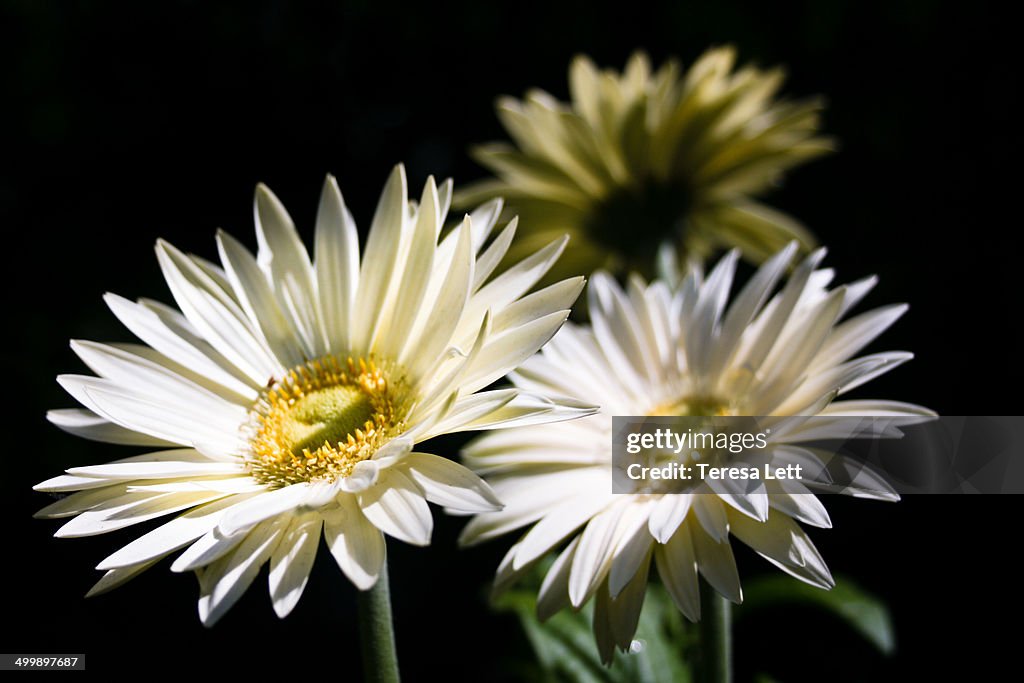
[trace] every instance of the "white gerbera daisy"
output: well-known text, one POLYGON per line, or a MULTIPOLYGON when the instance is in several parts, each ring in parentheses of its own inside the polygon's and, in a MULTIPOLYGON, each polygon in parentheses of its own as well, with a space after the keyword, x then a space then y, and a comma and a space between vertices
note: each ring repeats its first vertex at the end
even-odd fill
POLYGON ((484 436, 465 449, 465 463, 487 479, 506 506, 502 511, 479 514, 466 528, 460 540, 469 545, 530 525, 528 532, 511 548, 498 570, 495 588, 501 591, 550 550, 565 545, 539 590, 538 613, 543 620, 567 605, 577 609, 595 595, 594 629, 601 656, 609 662, 616 646, 626 649, 634 636, 652 560, 679 609, 694 622, 700 618, 699 572, 716 591, 738 604, 743 596, 729 541, 730 533, 781 569, 810 584, 830 589, 834 582, 822 558, 798 523, 830 527, 829 517, 820 501, 799 481, 771 482, 752 494, 702 488, 700 493, 612 493, 612 415, 736 415, 919 416, 932 414, 917 405, 877 400, 833 401, 835 397, 911 359, 911 353, 889 352, 852 358, 907 310, 904 305, 881 307, 838 324, 838 320, 874 286, 874 277, 830 290, 831 271, 816 269, 825 252, 818 250, 797 266, 782 290, 770 296, 797 251, 793 244, 765 262, 726 310, 737 261, 734 250, 706 277, 692 271, 674 293, 660 280, 648 285, 634 276, 625 291, 608 275, 594 275, 588 291, 592 327, 569 325, 510 377, 517 387, 553 396, 582 397, 601 405, 601 413, 574 422, 484 436))
POLYGON ((452 460, 413 451, 414 444, 444 433, 547 422, 590 412, 572 403, 558 404, 515 388, 479 392, 535 352, 559 329, 584 282, 576 277, 523 297, 559 256, 566 239, 557 240, 496 277, 490 278, 513 236, 514 222, 481 251, 501 211, 501 202, 485 204, 439 242, 452 185, 428 180, 419 204, 408 201, 404 168, 397 166, 385 185, 361 259, 356 227, 333 178, 325 181, 316 222, 315 260, 311 260, 281 202, 263 185, 256 190, 254 213, 259 250, 255 256, 225 232, 216 236, 222 268, 159 241, 156 250, 162 271, 181 312, 152 301, 105 296, 115 316, 147 345, 73 342, 71 347, 98 376, 64 375, 58 381, 85 409, 53 410, 48 419, 65 430, 85 438, 161 449, 104 465, 74 468, 35 487, 38 491, 74 492, 40 511, 39 517, 73 517, 55 533, 59 538, 101 534, 174 513, 184 513, 114 552, 97 566, 106 573, 90 593, 108 591, 179 549, 172 571, 197 571, 201 583, 200 618, 210 626, 239 598, 265 562, 270 562, 269 585, 275 611, 282 617, 291 612, 303 590, 322 534, 344 574, 361 590, 374 586, 385 562, 385 534, 415 545, 428 545, 433 525, 427 500, 464 513, 501 508, 488 485, 452 460))

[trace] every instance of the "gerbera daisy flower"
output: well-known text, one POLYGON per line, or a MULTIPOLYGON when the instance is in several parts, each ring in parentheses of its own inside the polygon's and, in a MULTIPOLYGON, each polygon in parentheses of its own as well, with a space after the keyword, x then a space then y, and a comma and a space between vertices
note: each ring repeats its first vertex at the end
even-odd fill
POLYGON ((833 149, 832 141, 818 135, 821 104, 818 100, 791 102, 776 97, 785 75, 780 68, 765 71, 749 66, 734 71, 736 53, 732 47, 710 49, 685 72, 672 60, 653 72, 645 54, 633 54, 622 74, 598 70, 588 57, 576 57, 569 70, 570 103, 565 103, 540 90, 530 90, 522 101, 506 96, 497 102, 497 113, 514 144, 492 143, 474 148, 473 156, 498 177, 465 188, 456 195, 456 204, 469 206, 497 195, 507 198, 507 210, 520 215, 526 229, 510 254, 526 253, 568 229, 574 247, 552 273, 589 273, 599 268, 650 272, 659 243, 676 243, 687 257, 702 259, 718 247, 738 247, 746 258, 759 263, 794 239, 806 246, 814 242, 810 233, 792 218, 753 199, 777 183, 783 172, 833 149))
POLYGON ((226 232, 216 235, 221 267, 158 241, 158 262, 180 311, 154 301, 104 297, 116 317, 145 345, 72 342, 73 349, 97 376, 63 375, 57 381, 85 407, 50 411, 49 421, 76 435, 105 442, 148 447, 151 452, 102 465, 76 467, 35 487, 38 491, 72 492, 37 513, 44 518, 71 518, 55 534, 62 538, 106 533, 175 513, 182 513, 119 549, 97 565, 106 572, 90 593, 110 590, 177 550, 173 572, 197 571, 200 581, 199 615, 210 626, 238 599, 265 563, 270 562, 269 586, 275 612, 287 616, 301 596, 322 535, 344 574, 360 589, 372 588, 385 566, 385 534, 415 545, 428 545, 433 523, 428 501, 465 513, 501 508, 491 489, 469 470, 448 459, 414 450, 416 444, 441 434, 560 420, 590 412, 574 402, 557 403, 514 388, 481 391, 540 348, 562 324, 584 281, 577 277, 525 295, 559 256, 566 239, 558 239, 497 276, 491 277, 511 239, 514 222, 482 250, 501 210, 501 202, 486 203, 439 241, 453 185, 428 180, 419 203, 408 201, 405 171, 398 165, 385 186, 361 254, 355 225, 332 176, 326 179, 317 216, 314 259, 307 253, 285 208, 266 186, 257 187, 254 209, 258 250, 255 256, 226 232))
MULTIPOLYGON (((675 292, 659 280, 649 284, 634 276, 623 290, 609 275, 595 274, 588 290, 592 326, 568 325, 540 352, 510 376, 516 387, 552 396, 585 397, 601 406, 600 413, 577 421, 483 436, 465 448, 464 462, 489 481, 506 508, 476 516, 465 529, 460 541, 472 544, 528 527, 500 564, 494 589, 503 590, 551 550, 562 548, 540 587, 537 610, 543 620, 566 606, 576 609, 596 597, 593 624, 602 659, 610 662, 615 647, 628 648, 634 635, 652 563, 679 609, 692 621, 701 619, 698 574, 727 599, 739 603, 743 597, 730 543, 730 534, 797 579, 826 589, 834 584, 828 568, 800 524, 829 528, 829 515, 806 481, 768 481, 750 494, 739 486, 711 489, 706 483, 692 493, 666 493, 642 488, 633 493, 612 494, 612 415, 878 416, 916 419, 933 414, 921 406, 885 400, 838 400, 834 398, 911 359, 911 353, 887 352, 855 357, 857 353, 903 314, 906 305, 887 306, 838 322, 875 285, 874 277, 829 290, 832 271, 818 268, 824 252, 819 249, 797 265, 785 286, 771 295, 797 252, 793 243, 765 263, 726 308, 738 258, 733 250, 705 277, 692 270, 675 292)), ((892 499, 896 495, 873 480, 856 495, 892 499)), ((769 444, 786 442, 784 434, 772 434, 769 444)))

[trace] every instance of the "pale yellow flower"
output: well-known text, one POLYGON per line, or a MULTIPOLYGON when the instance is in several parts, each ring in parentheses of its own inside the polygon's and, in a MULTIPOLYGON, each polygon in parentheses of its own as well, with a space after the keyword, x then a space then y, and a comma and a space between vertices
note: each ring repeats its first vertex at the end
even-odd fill
POLYGON ((753 199, 777 184, 783 172, 833 149, 832 141, 818 135, 820 100, 789 102, 776 96, 785 76, 780 68, 764 71, 751 66, 735 69, 735 49, 726 47, 709 50, 685 72, 672 60, 653 72, 645 54, 634 54, 623 73, 599 71, 587 57, 577 57, 569 70, 571 102, 565 103, 540 90, 529 91, 523 100, 502 97, 496 110, 514 144, 490 143, 473 149, 474 157, 497 176, 468 187, 456 196, 456 203, 468 206, 499 195, 507 199, 507 210, 522 217, 523 226, 510 254, 518 256, 567 231, 572 245, 552 275, 588 273, 598 268, 650 272, 658 245, 666 241, 679 246, 685 256, 703 258, 719 247, 737 247, 751 261, 760 262, 794 239, 806 247, 814 243, 811 234, 792 218, 753 199))

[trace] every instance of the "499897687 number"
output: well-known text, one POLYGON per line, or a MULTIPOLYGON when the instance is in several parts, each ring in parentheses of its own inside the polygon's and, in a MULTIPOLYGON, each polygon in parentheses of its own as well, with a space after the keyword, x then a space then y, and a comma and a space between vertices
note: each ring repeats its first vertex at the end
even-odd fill
POLYGON ((37 655, 5 654, 0 656, 0 670, 85 670, 85 660, 84 655, 37 655))

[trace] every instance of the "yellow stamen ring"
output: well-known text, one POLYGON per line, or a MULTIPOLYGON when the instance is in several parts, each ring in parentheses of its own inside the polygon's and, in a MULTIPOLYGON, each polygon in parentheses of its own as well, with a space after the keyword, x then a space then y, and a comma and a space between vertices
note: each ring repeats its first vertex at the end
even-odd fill
POLYGON ((403 430, 400 379, 395 387, 389 381, 389 373, 370 359, 348 357, 344 362, 335 356, 325 356, 292 369, 282 379, 274 381, 262 394, 250 411, 248 469, 258 482, 277 488, 301 482, 330 481, 349 476, 357 463, 370 457, 381 446, 403 430))

